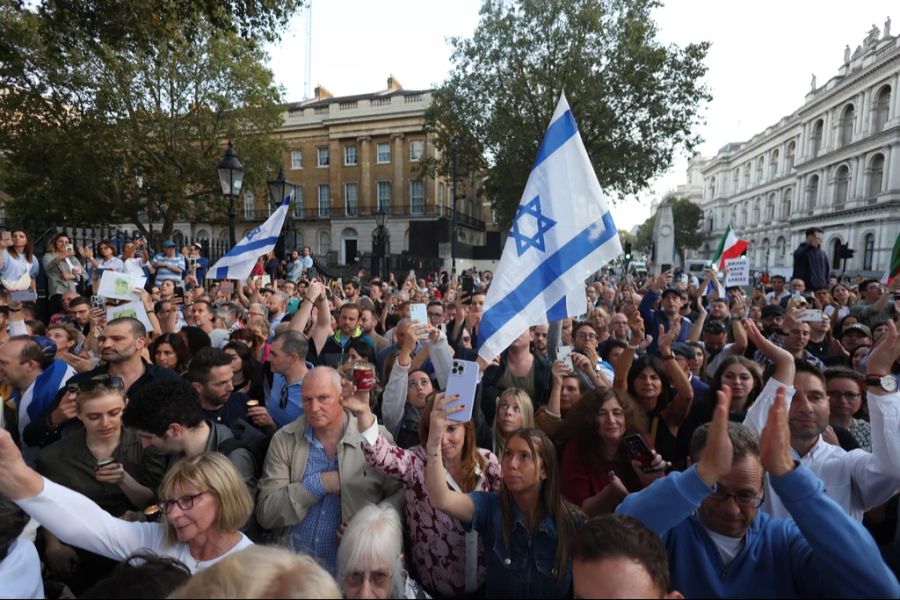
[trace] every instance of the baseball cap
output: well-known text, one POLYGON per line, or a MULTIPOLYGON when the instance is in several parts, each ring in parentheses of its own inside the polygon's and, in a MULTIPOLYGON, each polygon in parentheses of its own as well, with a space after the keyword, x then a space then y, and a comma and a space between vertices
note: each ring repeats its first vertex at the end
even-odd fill
POLYGON ((168 239, 163 242, 163 247, 175 247, 176 245, 173 240, 169 239, 168 239))
POLYGON ((784 316, 785 312, 784 308, 779 305, 773 304, 768 304, 762 308, 761 313, 762 318, 769 318, 779 316, 784 316))
POLYGON ((674 294, 680 297, 681 297, 682 292, 678 289, 673 287, 667 287, 669 288, 665 288, 662 292, 661 297, 664 297, 669 294, 674 294))
POLYGON ((870 339, 873 337, 871 331, 869 327, 861 323, 853 323, 845 328, 841 333, 841 337, 845 336, 849 332, 856 330, 856 331, 860 331, 870 339))
POLYGON ((203 248, 203 245, 199 242, 193 242, 191 246, 200 250, 204 249, 203 248))
POLYGON ((694 358, 695 354, 694 349, 686 343, 680 342, 676 342, 671 345, 672 353, 677 356, 680 356, 690 360, 694 358))

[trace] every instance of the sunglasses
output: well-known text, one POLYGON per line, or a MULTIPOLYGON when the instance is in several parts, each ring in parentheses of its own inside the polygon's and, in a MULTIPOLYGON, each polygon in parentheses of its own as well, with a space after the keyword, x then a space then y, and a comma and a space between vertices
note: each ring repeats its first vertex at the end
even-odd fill
POLYGON ((114 389, 125 389, 123 377, 106 375, 103 375, 80 382, 66 385, 66 392, 72 394, 76 394, 80 392, 89 392, 99 388, 114 389))

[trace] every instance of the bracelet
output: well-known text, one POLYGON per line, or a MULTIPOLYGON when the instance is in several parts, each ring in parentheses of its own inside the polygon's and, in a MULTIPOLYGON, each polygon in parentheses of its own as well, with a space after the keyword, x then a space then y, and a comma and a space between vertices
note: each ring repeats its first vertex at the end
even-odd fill
POLYGON ((630 350, 635 351, 639 349, 640 348, 640 344, 632 345, 628 344, 627 346, 630 350))

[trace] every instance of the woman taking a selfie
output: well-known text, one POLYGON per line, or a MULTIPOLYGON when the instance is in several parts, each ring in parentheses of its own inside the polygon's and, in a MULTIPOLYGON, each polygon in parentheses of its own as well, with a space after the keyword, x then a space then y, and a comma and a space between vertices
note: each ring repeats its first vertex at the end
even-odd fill
MULTIPOLYGON (((345 394, 344 403, 358 419, 358 426, 365 441, 362 446, 366 461, 377 470, 404 483, 406 520, 412 549, 411 561, 420 582, 429 593, 439 597, 455 597, 476 592, 485 582, 484 547, 478 543, 477 534, 467 534, 457 520, 435 509, 429 499, 425 484, 426 451, 422 443, 406 449, 396 446, 374 426, 376 422, 369 406, 367 392, 361 391, 351 395, 345 394)), ((443 423, 443 418, 435 417, 432 410, 435 394, 430 393, 420 413, 419 434, 421 439, 428 440, 436 418, 443 433, 439 444, 445 475, 445 485, 463 493, 478 491, 492 492, 500 488, 500 466, 496 457, 489 451, 477 447, 474 421, 443 423)))
POLYGON ((435 508, 462 522, 464 529, 477 531, 485 546, 486 580, 486 596, 491 597, 532 598, 565 598, 571 593, 571 547, 577 526, 584 520, 583 514, 561 497, 556 453, 552 441, 538 429, 524 429, 513 434, 507 442, 502 459, 502 484, 498 492, 476 491, 466 493, 452 489, 447 484, 447 474, 442 457, 444 431, 455 422, 449 416, 466 408, 461 405, 445 408, 448 400, 441 393, 435 397, 426 451, 426 488, 429 500, 435 508))

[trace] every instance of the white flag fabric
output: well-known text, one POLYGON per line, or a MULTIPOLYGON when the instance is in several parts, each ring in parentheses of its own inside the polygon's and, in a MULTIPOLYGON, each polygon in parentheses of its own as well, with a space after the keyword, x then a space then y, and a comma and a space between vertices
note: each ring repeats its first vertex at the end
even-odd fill
POLYGON ((618 233, 579 133, 573 116, 563 93, 559 101, 532 168, 499 264, 488 292, 479 328, 479 355, 489 362, 530 326, 585 312, 585 280, 609 261, 617 257, 622 251, 618 233))
POLYGON ((264 223, 248 232, 241 240, 213 265, 207 271, 206 279, 231 279, 244 280, 248 278, 259 256, 270 252, 274 249, 283 226, 292 197, 291 195, 284 198, 281 204, 264 223))

